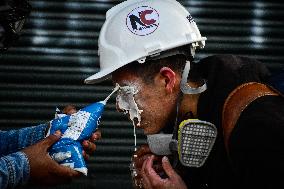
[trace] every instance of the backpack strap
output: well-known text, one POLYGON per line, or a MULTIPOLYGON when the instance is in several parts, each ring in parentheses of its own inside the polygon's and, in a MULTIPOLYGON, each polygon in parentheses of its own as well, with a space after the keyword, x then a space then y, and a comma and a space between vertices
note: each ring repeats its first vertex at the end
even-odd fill
POLYGON ((222 122, 224 141, 227 152, 229 155, 229 140, 231 133, 235 126, 240 116, 243 111, 249 104, 255 100, 260 97, 269 95, 272 96, 276 96, 283 95, 278 92, 278 91, 264 84, 259 83, 255 82, 250 82, 241 85, 234 89, 229 95, 225 101, 223 108, 222 117, 222 122))

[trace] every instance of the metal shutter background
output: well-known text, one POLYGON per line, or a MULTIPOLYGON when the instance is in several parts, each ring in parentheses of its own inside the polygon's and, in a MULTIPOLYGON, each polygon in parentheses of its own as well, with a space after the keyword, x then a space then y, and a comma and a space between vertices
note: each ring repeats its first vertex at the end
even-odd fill
MULTIPOLYGON (((73 104, 80 108, 92 102, 104 99, 113 87, 110 80, 96 85, 83 85, 83 79, 98 71, 99 66, 97 54, 97 40, 100 28, 104 20, 106 10, 121 1, 95 0, 30 0, 33 10, 29 18, 22 36, 16 47, 12 48, 0 57, 0 129, 12 129, 35 125, 53 119, 55 106, 63 107, 68 104, 73 104)), ((284 70, 283 38, 284 28, 283 22, 284 14, 284 5, 280 3, 249 1, 232 2, 207 0, 203 1, 193 0, 189 1, 179 1, 188 8, 198 25, 202 35, 208 38, 205 49, 196 54, 198 59, 214 54, 229 53, 254 57, 265 63, 273 71, 284 70)), ((101 126, 103 138, 98 144, 96 154, 88 161, 89 169, 88 177, 76 180, 70 185, 59 186, 54 188, 113 188, 120 189, 131 188, 130 176, 128 166, 134 143, 133 130, 130 122, 123 116, 115 111, 115 101, 114 96, 107 107, 102 119, 101 126)), ((139 144, 144 143, 144 138, 140 131, 139 138, 139 144)))

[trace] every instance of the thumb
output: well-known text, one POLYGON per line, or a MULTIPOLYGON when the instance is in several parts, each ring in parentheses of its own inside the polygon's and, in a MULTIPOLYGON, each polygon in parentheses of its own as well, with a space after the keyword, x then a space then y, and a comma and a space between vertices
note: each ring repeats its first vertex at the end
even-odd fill
POLYGON ((164 170, 168 176, 170 178, 175 177, 176 173, 172 167, 167 157, 165 155, 162 159, 162 165, 164 170))
POLYGON ((48 148, 51 146, 61 138, 61 133, 59 130, 54 133, 55 134, 50 135, 43 140, 43 142, 46 146, 48 148))

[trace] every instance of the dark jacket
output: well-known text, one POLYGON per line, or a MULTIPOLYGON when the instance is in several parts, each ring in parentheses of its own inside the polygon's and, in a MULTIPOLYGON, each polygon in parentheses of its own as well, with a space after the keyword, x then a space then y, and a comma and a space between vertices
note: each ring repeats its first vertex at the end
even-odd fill
POLYGON ((216 55, 203 59, 197 64, 195 68, 201 76, 207 80, 208 89, 200 95, 198 106, 198 118, 215 124, 218 130, 218 136, 211 152, 204 166, 200 168, 187 168, 183 177, 189 188, 249 188, 282 188, 284 185, 281 178, 284 174, 284 98, 280 97, 270 96, 261 97, 250 104, 242 113, 233 131, 229 142, 230 158, 229 158, 224 146, 222 126, 221 125, 221 119, 223 104, 230 92, 243 83, 254 81, 264 83, 269 76, 269 72, 265 66, 256 60, 244 57, 228 55, 216 55))

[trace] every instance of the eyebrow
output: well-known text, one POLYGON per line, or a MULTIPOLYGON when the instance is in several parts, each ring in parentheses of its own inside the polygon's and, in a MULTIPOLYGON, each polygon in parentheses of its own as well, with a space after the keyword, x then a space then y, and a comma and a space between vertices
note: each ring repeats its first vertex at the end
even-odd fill
POLYGON ((121 87, 125 87, 127 86, 132 87, 130 86, 129 85, 129 84, 123 82, 120 84, 119 85, 117 82, 112 84, 116 85, 117 84, 121 87))

